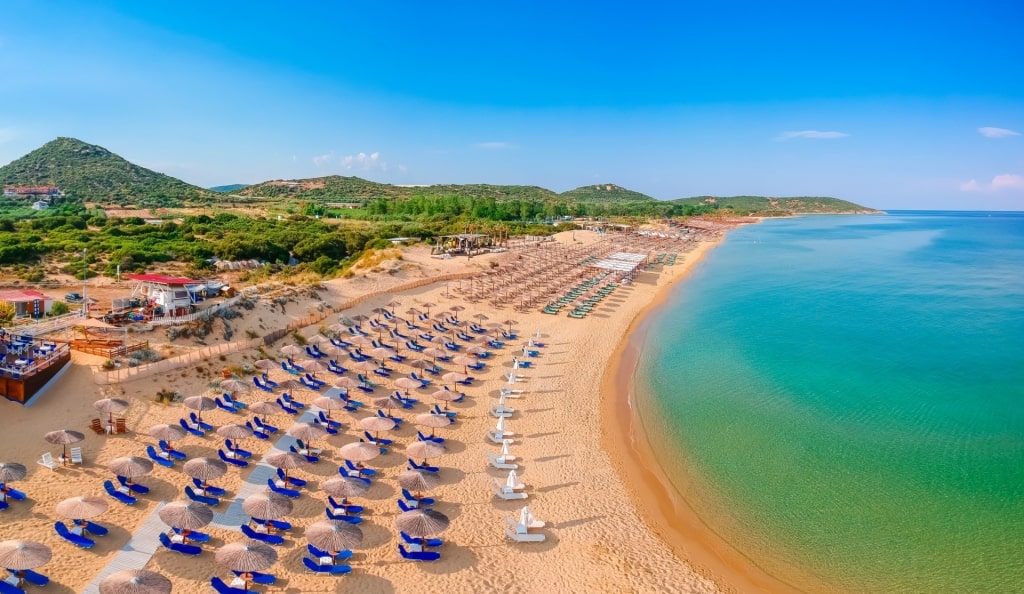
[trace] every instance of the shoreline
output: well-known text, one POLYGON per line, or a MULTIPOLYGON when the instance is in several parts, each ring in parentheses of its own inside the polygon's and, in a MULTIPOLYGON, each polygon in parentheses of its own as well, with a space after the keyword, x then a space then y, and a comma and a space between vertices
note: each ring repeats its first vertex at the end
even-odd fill
POLYGON ((769 574, 712 530, 671 484, 656 458, 635 406, 634 379, 641 350, 653 313, 665 305, 672 289, 689 275, 707 253, 725 241, 727 234, 717 241, 703 244, 688 256, 682 269, 658 289, 650 301, 636 314, 617 344, 609 360, 600 384, 601 441, 630 499, 650 531, 669 547, 674 554, 725 592, 799 593, 803 591, 777 577, 769 574))

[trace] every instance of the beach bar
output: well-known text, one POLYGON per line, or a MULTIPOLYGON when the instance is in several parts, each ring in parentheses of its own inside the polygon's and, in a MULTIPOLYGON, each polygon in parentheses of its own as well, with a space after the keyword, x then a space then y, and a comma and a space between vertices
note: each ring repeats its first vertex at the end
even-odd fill
POLYGON ((0 395, 25 405, 34 397, 43 391, 50 381, 60 373, 70 362, 70 345, 36 340, 31 337, 6 334, 0 344, 0 395))

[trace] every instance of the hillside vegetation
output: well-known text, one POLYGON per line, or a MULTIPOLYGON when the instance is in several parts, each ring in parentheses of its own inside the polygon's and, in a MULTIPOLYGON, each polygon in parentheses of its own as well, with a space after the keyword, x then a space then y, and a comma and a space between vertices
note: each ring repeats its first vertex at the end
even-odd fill
POLYGON ((68 200, 114 203, 123 205, 134 204, 142 207, 181 206, 187 202, 206 202, 214 195, 210 191, 191 185, 172 177, 135 165, 102 147, 71 138, 61 137, 0 168, 0 184, 21 186, 50 185, 59 186, 68 200))
POLYGON ((686 206, 712 206, 721 211, 728 211, 738 215, 753 216, 785 216, 799 214, 833 214, 874 213, 879 211, 839 199, 826 197, 767 197, 755 196, 709 197, 705 196, 672 200, 671 203, 686 206))
POLYGON ((583 186, 560 194, 561 198, 571 203, 581 202, 596 203, 647 202, 655 202, 656 199, 644 194, 623 188, 613 184, 601 184, 599 185, 583 186))

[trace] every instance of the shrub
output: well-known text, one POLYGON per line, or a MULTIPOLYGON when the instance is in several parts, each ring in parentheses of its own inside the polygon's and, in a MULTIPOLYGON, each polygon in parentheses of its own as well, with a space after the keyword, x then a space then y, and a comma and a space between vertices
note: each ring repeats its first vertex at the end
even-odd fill
POLYGON ((63 315, 69 313, 70 309, 67 303, 61 301, 57 301, 53 303, 50 313, 55 316, 63 315))

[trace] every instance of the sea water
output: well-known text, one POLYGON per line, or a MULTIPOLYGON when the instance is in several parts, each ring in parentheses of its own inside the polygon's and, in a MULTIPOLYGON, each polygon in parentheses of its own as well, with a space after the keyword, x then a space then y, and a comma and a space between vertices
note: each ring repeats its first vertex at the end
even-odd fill
POLYGON ((872 216, 817 216, 767 221, 735 230, 677 287, 651 320, 636 373, 637 411, 667 476, 709 526, 763 569, 806 589, 819 579, 840 592, 1024 592, 1024 213, 898 212, 872 216))

